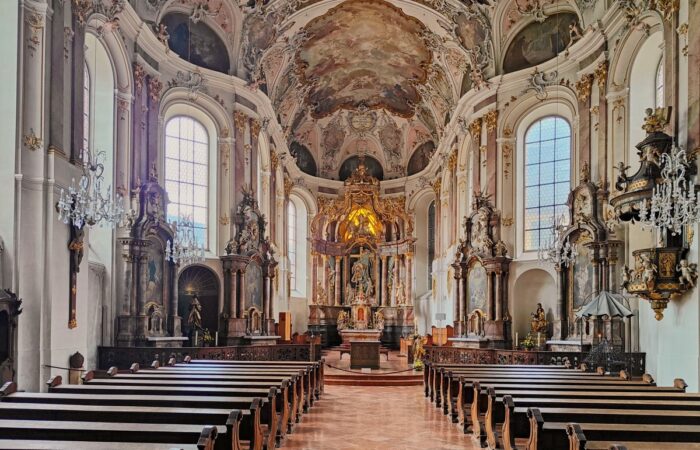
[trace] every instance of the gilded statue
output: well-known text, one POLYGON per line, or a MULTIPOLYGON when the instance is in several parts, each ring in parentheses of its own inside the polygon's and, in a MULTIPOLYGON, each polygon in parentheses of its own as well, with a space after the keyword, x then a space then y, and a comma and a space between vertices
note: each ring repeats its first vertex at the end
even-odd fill
POLYGON ((315 302, 318 305, 323 305, 327 304, 327 296, 326 292, 321 283, 322 282, 318 282, 317 285, 316 295, 315 302))
POLYGON ((336 323, 336 327, 338 331, 340 331, 348 328, 349 322, 348 313, 345 311, 340 311, 337 317, 336 323))
POLYGON ((189 313, 187 321, 188 325, 196 329, 201 329, 202 323, 201 313, 202 309, 201 303, 199 301, 197 295, 194 295, 190 303, 189 308, 189 313))
POLYGON ((547 322, 544 310, 541 303, 538 303, 536 311, 533 313, 531 313, 531 333, 545 333, 546 335, 548 322, 547 322))
POLYGON ((381 330, 385 329, 384 328, 384 316, 382 312, 378 311, 374 313, 373 321, 374 327, 374 329, 381 330))

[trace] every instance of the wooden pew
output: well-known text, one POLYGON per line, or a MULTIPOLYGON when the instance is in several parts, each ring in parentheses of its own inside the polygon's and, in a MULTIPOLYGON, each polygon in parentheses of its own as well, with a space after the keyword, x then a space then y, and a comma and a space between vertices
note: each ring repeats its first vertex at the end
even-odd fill
POLYGON ((587 439, 581 427, 578 423, 567 424, 566 431, 569 438, 570 449, 580 450, 584 449, 591 450, 657 450, 661 449, 666 450, 700 450, 700 443, 696 442, 680 442, 656 441, 652 442, 626 441, 622 443, 610 441, 592 441, 587 439))
MULTIPOLYGON (((55 376, 47 382, 49 393, 100 395, 140 396, 144 395, 167 396, 212 396, 242 398, 246 398, 248 402, 258 399, 267 397, 268 401, 262 407, 260 418, 260 423, 267 426, 267 431, 265 441, 269 448, 275 448, 280 438, 277 431, 279 424, 276 405, 278 401, 287 402, 281 395, 281 391, 275 387, 263 388, 232 388, 165 386, 139 386, 117 385, 63 385, 61 376, 55 376)), ((251 423, 250 428, 254 429, 254 424, 251 423)), ((239 407, 239 404, 230 407, 239 407)), ((246 401, 241 402, 245 405, 246 401)))
MULTIPOLYGON (((700 443, 700 426, 695 425, 634 424, 596 423, 586 423, 572 424, 552 422, 544 422, 535 409, 532 409, 532 422, 537 429, 536 433, 540 436, 537 447, 528 447, 528 450, 567 448, 574 450, 583 450, 588 448, 585 441, 634 442, 641 442, 654 443, 654 449, 666 449, 666 443, 700 443)), ((689 447, 680 447, 685 449, 689 447)))
MULTIPOLYGON (((238 441, 250 441, 250 449, 261 450, 266 445, 274 447, 276 443, 274 434, 265 441, 262 425, 264 409, 269 410, 274 404, 274 396, 266 399, 246 397, 214 396, 135 395, 112 395, 57 393, 37 393, 17 392, 15 383, 8 382, 0 390, 0 405, 5 405, 9 403, 35 405, 78 405, 85 406, 92 405, 104 408, 119 407, 133 408, 146 407, 165 409, 183 409, 187 410, 208 409, 218 409, 230 411, 230 408, 240 409, 243 413, 239 414, 240 422, 230 422, 231 427, 237 426, 238 441)), ((236 443, 236 438, 231 434, 231 441, 236 443)), ((50 382, 57 383, 56 376, 50 382)))
MULTIPOLYGON (((634 430, 639 425, 689 425, 700 426, 700 411, 658 410, 644 410, 640 411, 617 409, 588 409, 584 410, 567 408, 526 408, 526 415, 530 422, 530 435, 528 441, 528 448, 536 449, 545 448, 554 448, 555 442, 549 440, 552 436, 539 435, 541 428, 540 420, 546 423, 558 423, 581 422, 610 425, 617 424, 620 429, 627 429, 631 426, 634 430)), ((566 433, 561 432, 556 436, 563 442, 571 443, 566 433)), ((504 442, 504 448, 515 448, 508 443, 504 442)), ((626 439, 638 439, 631 433, 626 439)))
POLYGON ((89 371, 83 377, 84 384, 107 386, 119 385, 124 386, 165 386, 211 388, 267 388, 274 387, 278 388, 280 393, 277 404, 279 423, 277 429, 279 440, 283 439, 287 433, 291 431, 293 421, 297 415, 292 416, 292 410, 298 403, 294 389, 288 385, 294 381, 285 375, 270 377, 264 381, 260 379, 265 377, 255 377, 255 381, 244 381, 250 377, 234 380, 189 380, 181 379, 176 376, 166 377, 162 379, 146 379, 132 378, 136 375, 128 374, 117 374, 109 378, 94 378, 94 371, 89 371))

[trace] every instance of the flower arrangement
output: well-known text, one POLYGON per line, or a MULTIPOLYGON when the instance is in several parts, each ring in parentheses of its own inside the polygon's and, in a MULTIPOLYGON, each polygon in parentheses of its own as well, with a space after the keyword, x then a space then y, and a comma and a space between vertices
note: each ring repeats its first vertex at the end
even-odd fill
POLYGON ((535 338, 532 335, 532 333, 528 333, 526 337, 521 341, 521 347, 522 347, 527 350, 530 350, 536 346, 535 338))

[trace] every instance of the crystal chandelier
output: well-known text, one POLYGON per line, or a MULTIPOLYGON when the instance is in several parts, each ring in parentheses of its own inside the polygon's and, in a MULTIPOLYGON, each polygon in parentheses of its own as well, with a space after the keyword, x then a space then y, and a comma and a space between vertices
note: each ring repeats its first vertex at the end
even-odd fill
POLYGON ((122 194, 116 193, 113 198, 110 185, 104 192, 103 186, 104 180, 103 174, 105 169, 103 163, 105 152, 98 152, 94 157, 91 152, 86 151, 83 163, 83 174, 77 186, 74 178, 67 192, 62 188, 57 206, 59 218, 65 225, 71 223, 74 227, 81 228, 85 225, 91 226, 98 225, 102 227, 107 226, 113 228, 120 224, 124 216, 122 194))
POLYGON ((540 245, 538 252, 538 261, 553 263, 555 266, 566 267, 573 263, 578 255, 575 246, 572 246, 568 240, 562 243, 561 238, 564 226, 564 217, 562 216, 554 221, 549 237, 545 243, 540 245))
POLYGON ((166 248, 166 258, 176 264, 187 265, 205 261, 204 254, 205 250, 203 245, 198 244, 194 232, 194 225, 191 220, 186 219, 173 224, 176 231, 175 236, 173 241, 168 240, 166 248))
POLYGON ((639 205, 639 220, 644 228, 651 227, 661 232, 664 237, 669 230, 673 236, 681 234, 685 225, 697 222, 700 218, 700 196, 696 196, 695 187, 690 181, 687 175, 688 166, 686 150, 674 145, 669 153, 662 153, 661 158, 661 182, 655 185, 651 199, 641 201, 639 205))

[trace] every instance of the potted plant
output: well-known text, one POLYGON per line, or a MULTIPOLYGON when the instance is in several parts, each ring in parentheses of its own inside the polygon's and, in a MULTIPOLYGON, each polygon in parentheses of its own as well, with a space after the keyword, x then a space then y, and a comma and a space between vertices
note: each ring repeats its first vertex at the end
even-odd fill
POLYGON ((523 348, 527 351, 529 351, 536 346, 536 342, 531 333, 528 333, 526 337, 522 340, 521 345, 522 349, 523 348))

